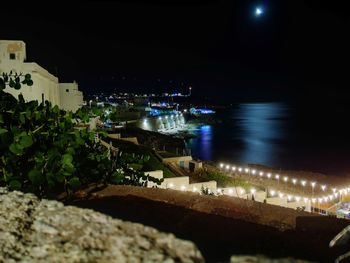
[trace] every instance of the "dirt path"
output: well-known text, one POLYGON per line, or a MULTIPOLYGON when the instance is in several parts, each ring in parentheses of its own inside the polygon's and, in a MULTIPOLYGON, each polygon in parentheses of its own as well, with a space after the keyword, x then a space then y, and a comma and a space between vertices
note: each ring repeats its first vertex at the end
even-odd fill
POLYGON ((159 189, 151 189, 127 186, 110 186, 91 195, 89 200, 76 200, 72 204, 93 209, 115 217, 152 226, 164 231, 173 233, 178 237, 194 241, 200 249, 208 262, 227 261, 232 254, 263 254, 273 257, 289 256, 323 262, 332 262, 335 256, 344 251, 344 248, 331 251, 328 247, 329 240, 350 222, 328 217, 311 216, 307 213, 298 212, 294 210, 230 197, 222 197, 202 196, 193 193, 159 189))

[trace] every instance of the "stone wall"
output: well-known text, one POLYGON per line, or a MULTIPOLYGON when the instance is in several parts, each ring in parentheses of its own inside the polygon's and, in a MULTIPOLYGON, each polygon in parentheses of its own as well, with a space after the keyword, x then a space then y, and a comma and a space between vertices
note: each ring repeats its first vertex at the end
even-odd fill
POLYGON ((10 192, 0 187, 0 262, 120 262, 204 262, 200 252, 193 243, 177 239, 171 234, 162 233, 153 228, 112 218, 100 213, 71 206, 65 206, 60 202, 45 200, 40 200, 32 194, 25 194, 16 191, 10 192))

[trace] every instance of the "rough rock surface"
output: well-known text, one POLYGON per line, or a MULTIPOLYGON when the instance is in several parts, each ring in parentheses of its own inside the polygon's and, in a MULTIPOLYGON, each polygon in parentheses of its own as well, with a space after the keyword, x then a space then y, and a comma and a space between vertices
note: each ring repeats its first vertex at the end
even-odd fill
POLYGON ((127 262, 204 262, 201 254, 194 244, 188 241, 179 240, 172 235, 159 232, 155 229, 138 224, 118 220, 94 211, 70 206, 65 206, 60 202, 45 200, 40 200, 32 194, 25 194, 17 191, 9 192, 5 188, 0 188, 0 262, 116 262, 120 263, 127 262))
POLYGON ((312 262, 301 260, 299 260, 291 258, 287 258, 271 259, 266 257, 262 255, 257 255, 259 256, 232 256, 230 260, 230 263, 310 263, 312 262))

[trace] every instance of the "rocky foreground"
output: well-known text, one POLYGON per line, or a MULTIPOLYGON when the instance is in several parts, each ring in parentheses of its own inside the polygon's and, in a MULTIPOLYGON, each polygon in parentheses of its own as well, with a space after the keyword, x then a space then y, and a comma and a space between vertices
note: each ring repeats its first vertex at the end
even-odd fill
POLYGON ((39 200, 36 196, 15 191, 10 193, 5 188, 0 188, 0 262, 117 262, 121 263, 126 262, 204 262, 202 255, 193 243, 175 238, 174 235, 162 233, 153 228, 134 223, 121 221, 91 210, 78 208, 71 206, 65 206, 60 202, 45 200, 39 200))

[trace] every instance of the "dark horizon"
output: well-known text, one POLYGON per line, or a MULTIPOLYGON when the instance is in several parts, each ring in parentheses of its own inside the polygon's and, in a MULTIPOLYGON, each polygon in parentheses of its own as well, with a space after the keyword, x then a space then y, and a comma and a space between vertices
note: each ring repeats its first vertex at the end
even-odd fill
POLYGON ((165 4, 161 1, 90 1, 74 5, 63 2, 41 6, 49 12, 40 11, 38 4, 25 4, 14 13, 11 5, 6 4, 2 7, 4 16, 1 35, 1 39, 18 39, 26 41, 28 61, 35 61, 55 75, 63 82, 77 80, 82 91, 91 92, 115 89, 119 91, 140 92, 187 92, 188 86, 192 86, 194 95, 231 101, 240 100, 268 100, 307 99, 315 97, 342 101, 346 92, 347 74, 346 64, 350 57, 348 47, 350 43, 346 33, 349 26, 349 17, 346 13, 345 4, 319 1, 250 1, 208 0, 206 1, 170 1, 165 4), (255 6, 263 6, 265 13, 259 17, 254 16, 255 6))

